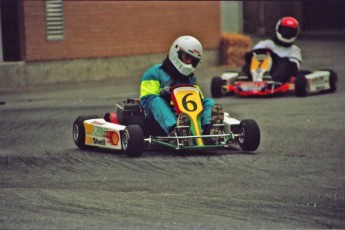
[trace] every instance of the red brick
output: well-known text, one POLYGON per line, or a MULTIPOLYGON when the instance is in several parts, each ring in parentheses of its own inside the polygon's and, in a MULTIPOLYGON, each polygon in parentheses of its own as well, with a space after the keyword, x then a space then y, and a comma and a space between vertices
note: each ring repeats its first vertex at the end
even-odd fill
POLYGON ((162 2, 158 1, 86 1, 64 1, 64 41, 47 41, 45 27, 45 1, 23 1, 25 37, 25 60, 30 61, 57 60, 66 59, 123 56, 162 53, 167 52, 174 39, 181 35, 187 34, 197 37, 202 43, 205 49, 217 49, 221 35, 220 28, 220 1, 166 1, 162 2))

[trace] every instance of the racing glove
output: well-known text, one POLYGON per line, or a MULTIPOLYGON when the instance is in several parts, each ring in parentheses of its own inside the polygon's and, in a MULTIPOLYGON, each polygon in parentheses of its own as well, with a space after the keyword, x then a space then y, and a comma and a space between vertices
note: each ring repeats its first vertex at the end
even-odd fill
POLYGON ((169 86, 167 86, 163 88, 160 93, 160 97, 167 101, 169 103, 171 100, 171 90, 169 86))

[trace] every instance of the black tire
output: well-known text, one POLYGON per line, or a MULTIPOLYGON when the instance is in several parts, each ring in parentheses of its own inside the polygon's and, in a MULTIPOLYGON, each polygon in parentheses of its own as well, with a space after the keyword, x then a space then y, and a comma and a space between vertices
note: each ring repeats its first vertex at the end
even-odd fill
POLYGON ((330 71, 330 77, 329 81, 330 85, 330 90, 328 92, 332 93, 336 91, 337 90, 338 82, 338 77, 336 72, 331 70, 330 71))
POLYGON ((80 116, 76 118, 73 124, 73 128, 72 132, 73 136, 73 139, 75 143, 80 149, 84 149, 88 146, 85 145, 85 127, 83 123, 86 120, 99 118, 99 116, 95 115, 90 115, 88 116, 80 116))
POLYGON ((329 80, 330 88, 327 92, 332 93, 336 91, 337 90, 338 82, 338 76, 336 72, 330 69, 322 69, 322 71, 328 71, 330 72, 330 76, 329 80))
POLYGON ((307 96, 308 92, 307 85, 307 80, 304 74, 302 73, 301 73, 297 75, 295 79, 295 95, 298 97, 303 97, 307 96))
POLYGON ((255 151, 259 147, 260 141, 260 130, 258 125, 255 120, 249 119, 245 119, 240 122, 239 129, 238 128, 240 136, 241 135, 238 139, 239 144, 242 150, 247 151, 255 151))
POLYGON ((126 129, 122 132, 121 137, 121 143, 123 151, 128 157, 141 157, 142 155, 143 150, 144 146, 144 134, 142 128, 138 125, 130 125, 126 127, 126 129))
POLYGON ((219 98, 225 96, 225 95, 222 90, 223 84, 224 81, 220 78, 222 77, 217 76, 215 77, 213 77, 211 83, 211 93, 212 97, 217 98, 219 98))

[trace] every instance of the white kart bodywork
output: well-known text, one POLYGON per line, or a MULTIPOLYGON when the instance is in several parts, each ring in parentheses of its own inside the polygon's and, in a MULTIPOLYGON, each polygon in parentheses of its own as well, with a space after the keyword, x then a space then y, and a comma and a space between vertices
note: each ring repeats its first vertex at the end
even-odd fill
POLYGON ((222 73, 220 77, 221 77, 222 80, 225 80, 231 82, 235 80, 237 80, 237 79, 239 75, 239 73, 235 72, 224 72, 226 73, 222 73))
POLYGON ((237 127, 240 123, 240 121, 232 117, 229 117, 231 116, 227 113, 224 113, 224 132, 227 133, 231 133, 232 131, 232 127, 237 127))
MULTIPOLYGON (((110 149, 118 150, 122 150, 123 148, 121 144, 121 132, 125 130, 126 126, 105 121, 103 118, 98 118, 96 119, 90 119, 84 121, 85 131, 85 145, 90 146, 95 146, 110 149)), ((224 130, 225 134, 232 133, 233 126, 238 126, 240 123, 240 121, 232 117, 230 117, 228 113, 224 113, 224 130)))
POLYGON ((318 70, 306 75, 305 76, 307 80, 307 91, 310 93, 316 93, 322 91, 328 90, 331 88, 330 85, 330 72, 328 71, 320 71, 318 70))
POLYGON ((123 149, 122 148, 121 141, 121 136, 120 132, 124 130, 127 127, 122 125, 108 122, 101 118, 96 119, 84 120, 85 132, 85 145, 92 146, 96 146, 104 148, 119 150, 123 149))

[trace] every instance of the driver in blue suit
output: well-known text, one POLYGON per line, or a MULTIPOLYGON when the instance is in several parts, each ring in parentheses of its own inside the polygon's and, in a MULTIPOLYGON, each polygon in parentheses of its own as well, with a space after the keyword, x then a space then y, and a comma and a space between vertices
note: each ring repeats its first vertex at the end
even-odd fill
POLYGON ((223 109, 220 105, 216 105, 213 99, 209 98, 205 98, 198 85, 194 72, 200 61, 203 53, 203 49, 201 43, 195 38, 191 36, 181 36, 174 41, 171 47, 168 55, 164 60, 162 64, 157 64, 147 70, 142 76, 140 86, 140 101, 147 115, 157 121, 167 135, 177 132, 177 135, 190 135, 189 128, 179 132, 175 127, 190 126, 190 121, 188 115, 181 113, 177 118, 170 105, 171 91, 170 92, 171 87, 182 84, 188 84, 193 85, 199 90, 204 110, 203 110, 201 119, 203 130, 203 134, 207 134, 219 132, 218 128, 211 126, 215 123, 223 123, 224 115, 223 109), (211 113, 214 118, 211 123, 211 113))

